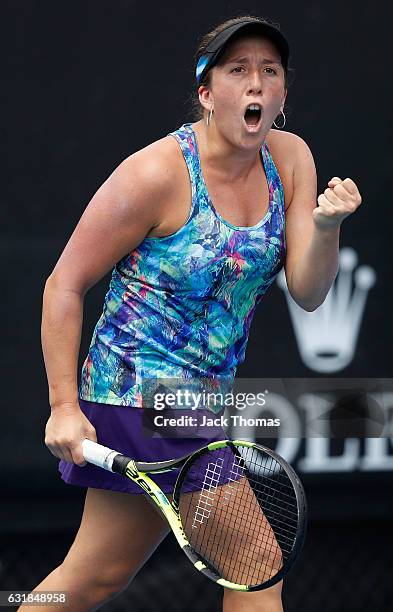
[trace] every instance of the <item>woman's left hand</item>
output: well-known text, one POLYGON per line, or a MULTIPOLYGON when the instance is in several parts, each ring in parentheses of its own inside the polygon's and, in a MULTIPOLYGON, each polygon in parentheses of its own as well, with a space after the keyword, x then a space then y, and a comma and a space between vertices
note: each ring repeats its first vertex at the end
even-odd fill
POLYGON ((317 199, 319 206, 313 209, 313 219, 315 224, 318 229, 327 230, 334 230, 338 228, 344 219, 357 210, 362 200, 357 187, 353 180, 349 178, 342 180, 338 177, 333 177, 328 183, 328 187, 317 199))

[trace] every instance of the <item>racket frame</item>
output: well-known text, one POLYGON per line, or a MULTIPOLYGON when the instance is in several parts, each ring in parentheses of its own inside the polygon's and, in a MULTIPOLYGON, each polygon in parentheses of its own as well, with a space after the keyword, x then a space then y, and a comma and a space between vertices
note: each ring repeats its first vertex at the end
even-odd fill
POLYGON ((167 520, 180 547, 193 564, 195 568, 207 577, 223 587, 241 591, 253 591, 267 589, 282 580, 284 576, 288 573, 299 554, 304 543, 307 523, 307 505, 303 487, 301 482, 293 468, 279 455, 275 451, 256 443, 243 440, 224 440, 212 442, 191 454, 172 460, 157 462, 146 462, 136 461, 118 452, 85 439, 82 444, 84 455, 87 461, 107 470, 124 475, 142 488, 149 496, 160 510, 167 520), (236 456, 242 458, 237 449, 239 445, 245 447, 260 449, 278 462, 283 468, 290 480, 295 492, 298 511, 298 527, 294 545, 285 564, 272 578, 260 585, 247 585, 235 583, 222 578, 214 571, 201 561, 190 545, 183 528, 179 510, 181 487, 190 466, 200 456, 207 452, 226 447, 230 447, 236 456), (159 474, 181 468, 174 486, 172 504, 161 489, 148 474, 159 474))

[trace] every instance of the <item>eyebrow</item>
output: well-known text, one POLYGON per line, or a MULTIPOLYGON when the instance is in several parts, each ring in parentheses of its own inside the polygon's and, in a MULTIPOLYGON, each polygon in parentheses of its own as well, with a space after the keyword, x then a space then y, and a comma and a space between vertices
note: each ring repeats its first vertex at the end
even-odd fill
MULTIPOLYGON (((229 59, 228 58, 227 63, 234 63, 239 62, 248 63, 248 61, 249 61, 247 57, 236 57, 238 58, 229 59)), ((281 63, 277 60, 269 59, 266 58, 261 61, 262 64, 279 64, 281 63)))

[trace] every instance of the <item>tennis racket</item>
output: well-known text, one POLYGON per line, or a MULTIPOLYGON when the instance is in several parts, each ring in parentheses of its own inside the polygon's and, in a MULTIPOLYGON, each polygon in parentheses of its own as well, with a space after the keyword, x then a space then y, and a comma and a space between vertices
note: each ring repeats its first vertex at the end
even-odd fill
POLYGON ((224 587, 244 591, 263 590, 280 581, 288 572, 298 557, 305 538, 307 510, 303 487, 297 475, 285 460, 272 450, 252 442, 237 440, 214 441, 190 455, 177 459, 153 463, 136 461, 114 450, 85 439, 82 445, 85 460, 104 469, 124 475, 139 485, 152 499, 166 518, 181 548, 198 570, 207 577, 224 587), (171 502, 150 476, 175 469, 179 470, 171 502))

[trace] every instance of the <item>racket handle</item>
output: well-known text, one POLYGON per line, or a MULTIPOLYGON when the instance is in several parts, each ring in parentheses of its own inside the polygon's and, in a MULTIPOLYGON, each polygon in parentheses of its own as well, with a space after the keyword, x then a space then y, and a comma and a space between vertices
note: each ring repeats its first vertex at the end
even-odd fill
POLYGON ((112 468, 113 460, 117 455, 121 454, 114 450, 99 444, 85 438, 82 443, 82 448, 85 461, 107 470, 113 472, 112 468))

